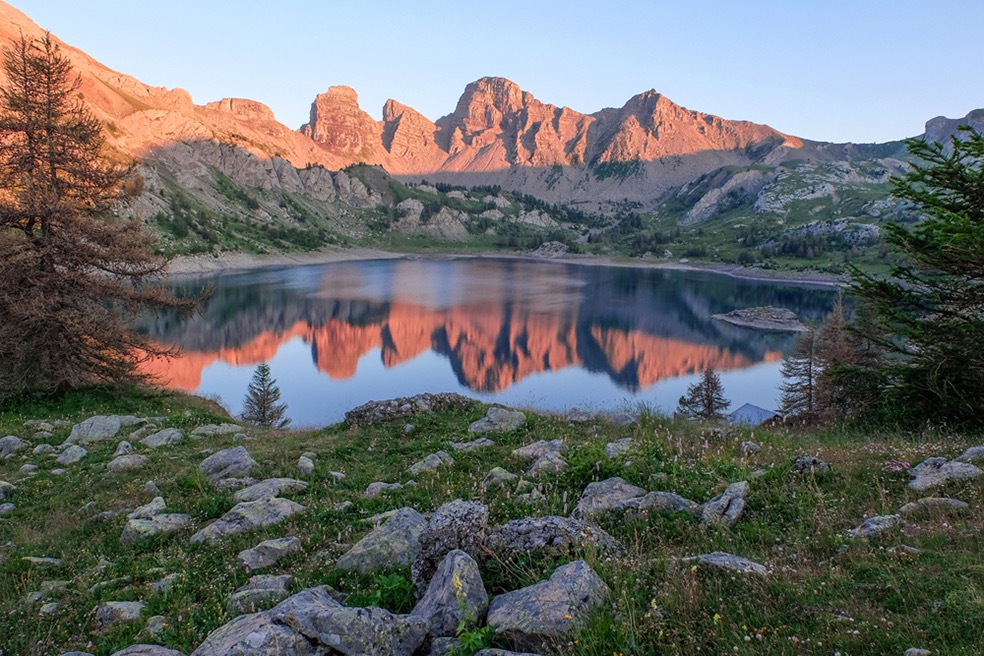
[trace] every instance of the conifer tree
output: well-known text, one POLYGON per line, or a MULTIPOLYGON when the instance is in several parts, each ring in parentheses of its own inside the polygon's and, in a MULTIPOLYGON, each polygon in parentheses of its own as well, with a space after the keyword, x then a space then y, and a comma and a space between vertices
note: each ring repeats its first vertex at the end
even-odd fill
POLYGON ((692 419, 719 420, 724 418, 723 411, 727 409, 730 404, 724 397, 724 391, 720 378, 711 366, 707 366, 703 371, 699 382, 689 386, 686 395, 680 397, 678 404, 678 412, 692 419))
POLYGON ((262 426, 283 428, 290 424, 290 419, 285 417, 287 405, 279 403, 281 392, 271 374, 270 367, 265 363, 261 363, 255 370, 244 401, 244 407, 241 418, 245 421, 262 426))
POLYGON ((780 413, 785 416, 799 416, 812 419, 816 409, 816 391, 817 377, 820 371, 817 355, 817 333, 811 326, 800 336, 792 353, 784 357, 781 369, 783 383, 779 386, 782 393, 780 404, 780 413))

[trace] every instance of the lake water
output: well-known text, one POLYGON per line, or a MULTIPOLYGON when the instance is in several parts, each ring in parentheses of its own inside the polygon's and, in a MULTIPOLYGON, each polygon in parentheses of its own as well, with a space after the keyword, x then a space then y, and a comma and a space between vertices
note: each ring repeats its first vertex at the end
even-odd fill
POLYGON ((772 410, 777 404, 780 360, 793 346, 796 335, 759 332, 711 319, 711 315, 740 308, 772 305, 792 309, 806 322, 821 322, 835 301, 835 290, 738 279, 708 272, 564 264, 518 260, 465 258, 446 260, 409 259, 364 261, 264 269, 175 282, 177 291, 194 291, 208 280, 215 290, 202 315, 185 320, 163 317, 144 327, 157 342, 181 347, 181 358, 149 366, 169 386, 216 398, 237 415, 256 364, 268 362, 295 426, 325 425, 342 419, 345 411, 366 402, 425 392, 455 391, 485 401, 557 411, 575 407, 595 411, 616 411, 641 402, 668 412, 708 364, 719 371, 732 410, 747 402, 772 410))

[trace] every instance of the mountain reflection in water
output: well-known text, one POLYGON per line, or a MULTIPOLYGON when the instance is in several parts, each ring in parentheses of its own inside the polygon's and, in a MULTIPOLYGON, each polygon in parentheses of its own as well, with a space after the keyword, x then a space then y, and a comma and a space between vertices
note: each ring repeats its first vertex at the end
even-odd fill
MULTIPOLYGON (((619 400, 644 400, 669 411, 692 376, 710 365, 723 372, 746 370, 762 363, 776 363, 792 346, 795 336, 752 331, 710 319, 711 315, 743 307, 772 305, 791 308, 806 322, 823 320, 833 301, 834 291, 756 282, 702 272, 558 264, 516 260, 464 259, 456 260, 379 260, 263 270, 215 276, 215 290, 203 314, 184 321, 165 316, 143 326, 155 340, 182 348, 180 359, 150 363, 147 368, 172 387, 219 396, 235 413, 254 365, 270 361, 296 424, 312 424, 338 420, 346 410, 391 389, 402 394, 456 390, 485 399, 561 408, 577 404, 607 404, 619 400), (647 394, 659 381, 678 380, 665 394, 647 394), (509 391, 524 381, 526 398, 510 398, 509 391), (311 361, 320 375, 312 376, 311 361)), ((740 390, 759 405, 774 406, 778 366, 755 378, 760 391, 740 390)), ((197 290, 204 280, 185 280, 175 284, 177 289, 197 290)))

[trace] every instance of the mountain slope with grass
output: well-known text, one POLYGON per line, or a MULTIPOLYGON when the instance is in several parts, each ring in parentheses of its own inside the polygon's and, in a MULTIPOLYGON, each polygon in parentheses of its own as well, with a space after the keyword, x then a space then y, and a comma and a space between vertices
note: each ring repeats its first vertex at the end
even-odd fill
MULTIPOLYGON (((541 654, 854 653, 901 654, 911 646, 948 654, 977 654, 980 632, 982 485, 978 436, 929 433, 790 432, 693 424, 656 416, 551 416, 495 410, 451 394, 380 403, 351 412, 347 422, 317 430, 280 431, 233 425, 218 407, 199 399, 134 390, 126 393, 83 391, 55 400, 21 399, 0 411, 3 457, 0 461, 0 649, 9 654, 60 654, 72 650, 105 656, 135 644, 163 645, 182 654, 226 653, 233 639, 249 640, 254 654, 335 653, 303 626, 312 609, 338 619, 350 608, 378 607, 359 617, 390 617, 381 625, 404 627, 398 654, 475 653, 484 646, 531 649, 541 654), (565 594, 574 580, 592 584, 591 603, 555 617, 557 624, 540 632, 514 628, 519 596, 537 594, 553 574, 554 594, 565 594), (478 565, 449 577, 443 609, 462 622, 442 625, 422 609, 413 583, 455 546, 458 562, 478 565), (366 542, 401 523, 411 532, 381 562, 374 565, 366 542), (484 594, 458 598, 452 579, 473 581, 477 570, 484 594), (298 619, 293 624, 276 618, 289 607, 298 619)), ((533 618, 554 618, 544 606, 533 618)))

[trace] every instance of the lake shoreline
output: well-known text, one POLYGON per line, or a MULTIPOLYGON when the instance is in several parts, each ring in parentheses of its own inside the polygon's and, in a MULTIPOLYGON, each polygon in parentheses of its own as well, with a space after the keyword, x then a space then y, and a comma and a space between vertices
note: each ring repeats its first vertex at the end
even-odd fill
POLYGON ((781 282, 803 286, 840 287, 847 285, 846 276, 813 272, 788 271, 752 268, 734 264, 694 262, 651 261, 617 257, 569 254, 558 257, 543 257, 515 252, 457 253, 406 253, 360 247, 323 249, 317 252, 256 254, 244 253, 223 253, 216 255, 177 256, 168 265, 167 276, 174 278, 184 278, 217 273, 245 271, 269 267, 314 265, 359 260, 401 259, 406 260, 505 259, 535 262, 654 269, 704 271, 743 279, 770 282, 781 282))

